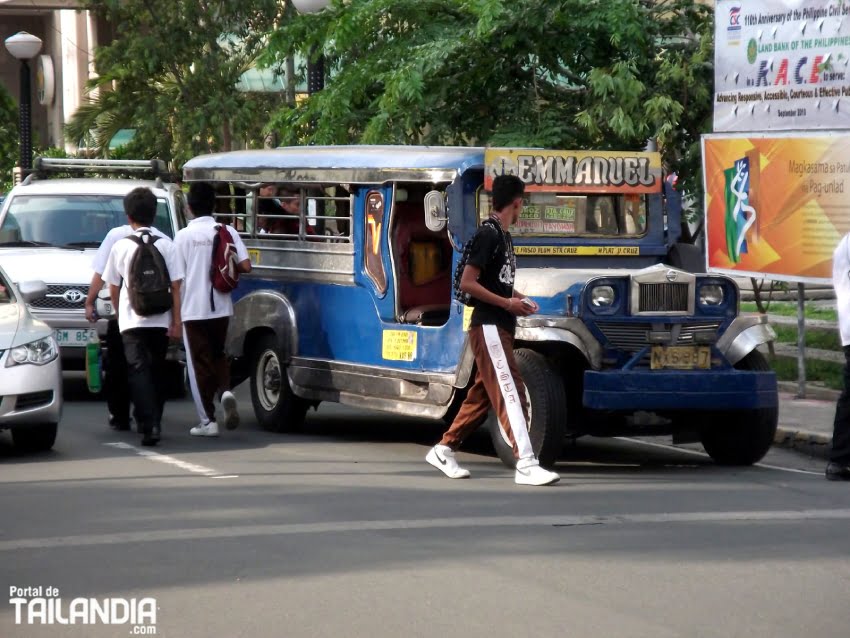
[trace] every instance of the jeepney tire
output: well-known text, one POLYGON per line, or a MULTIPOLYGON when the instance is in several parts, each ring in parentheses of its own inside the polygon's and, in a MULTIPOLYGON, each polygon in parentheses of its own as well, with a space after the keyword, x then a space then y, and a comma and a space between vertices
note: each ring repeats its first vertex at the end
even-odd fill
MULTIPOLYGON (((542 355, 530 349, 521 348, 514 351, 517 365, 525 383, 529 406, 529 433, 533 450, 542 466, 552 466, 559 458, 563 448, 567 415, 567 399, 564 383, 559 373, 549 365, 542 355)), ((515 468, 516 462, 512 448, 509 443, 492 408, 485 422, 490 433, 494 448, 502 463, 511 469, 515 468)))
POLYGON ((269 431, 278 432, 288 432, 297 431, 302 427, 309 404, 293 394, 286 375, 283 353, 279 352, 274 335, 264 334, 253 344, 251 360, 250 389, 254 413, 261 427, 269 431))
MULTIPOLYGON (((747 466, 758 462, 763 458, 773 443, 778 421, 778 409, 774 407, 732 412, 714 412, 706 413, 705 418, 713 423, 703 428, 700 437, 702 444, 706 451, 717 464, 729 466, 747 466)), ((753 351, 740 360, 734 367, 740 370, 767 371, 771 369, 765 357, 759 351, 753 351)))

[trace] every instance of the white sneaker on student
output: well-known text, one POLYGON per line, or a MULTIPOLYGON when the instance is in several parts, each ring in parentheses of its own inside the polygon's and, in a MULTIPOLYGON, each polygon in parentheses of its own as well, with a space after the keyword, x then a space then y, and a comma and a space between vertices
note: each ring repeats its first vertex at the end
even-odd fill
POLYGON ((232 430, 237 428, 240 422, 240 418, 237 409, 237 400, 231 391, 223 391, 221 398, 221 404, 223 412, 223 424, 227 430, 232 430))
POLYGON ((557 473, 549 471, 541 467, 537 459, 533 458, 531 459, 522 459, 517 462, 515 474, 515 483, 519 485, 524 485, 541 486, 553 484, 559 481, 560 477, 557 473))
POLYGON ((213 437, 219 436, 219 431, 217 423, 213 421, 205 424, 200 424, 197 426, 190 429, 190 435, 194 436, 213 437))
POLYGON ((447 446, 437 444, 429 450, 425 458, 427 462, 444 473, 448 477, 454 479, 467 478, 471 475, 469 471, 459 466, 455 458, 454 451, 447 446))

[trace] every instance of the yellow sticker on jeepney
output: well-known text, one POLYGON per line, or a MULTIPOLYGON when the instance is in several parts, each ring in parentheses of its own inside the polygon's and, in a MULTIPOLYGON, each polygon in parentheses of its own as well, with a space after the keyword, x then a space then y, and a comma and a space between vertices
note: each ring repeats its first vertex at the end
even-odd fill
POLYGON ((463 315, 463 331, 468 331, 471 322, 471 318, 473 310, 473 306, 464 306, 463 315))
POLYGON ((250 262, 254 265, 260 265, 260 249, 249 249, 247 250, 250 262))
POLYGON ((413 331, 397 330, 383 330, 382 358, 386 360, 407 361, 415 361, 417 353, 417 332, 413 331))
POLYGON ((514 246, 515 255, 548 256, 635 256, 640 255, 640 248, 636 246, 527 246, 514 246))

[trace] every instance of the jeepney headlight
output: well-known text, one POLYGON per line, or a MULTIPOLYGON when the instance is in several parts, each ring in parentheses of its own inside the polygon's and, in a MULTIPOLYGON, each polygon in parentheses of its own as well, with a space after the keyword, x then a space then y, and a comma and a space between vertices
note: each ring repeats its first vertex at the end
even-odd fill
POLYGON ((713 306, 717 306, 723 303, 724 299, 724 291, 722 286, 718 284, 708 284, 700 287, 699 294, 699 303, 702 305, 713 306))
POLYGON ((613 306, 615 299, 615 292, 613 287, 608 285, 595 286, 591 291, 591 305, 598 308, 613 306))
POLYGON ((8 355, 6 363, 6 367, 11 367, 17 365, 27 364, 44 365, 56 359, 59 353, 58 347, 52 336, 49 336, 44 338, 10 349, 8 355))

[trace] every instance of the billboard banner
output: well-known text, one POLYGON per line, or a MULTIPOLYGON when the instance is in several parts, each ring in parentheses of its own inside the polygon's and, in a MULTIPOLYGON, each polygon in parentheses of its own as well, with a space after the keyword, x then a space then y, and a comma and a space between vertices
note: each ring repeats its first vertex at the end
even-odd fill
POLYGON ((554 151, 534 149, 487 148, 485 152, 485 190, 492 190, 492 179, 497 175, 510 174, 519 176, 526 185, 526 192, 591 193, 656 193, 662 190, 662 171, 660 154, 655 152, 567 151, 554 151))
POLYGON ((842 0, 717 0, 715 12, 715 77, 714 132, 781 130, 802 130, 850 128, 850 2, 842 0))
POLYGON ((707 267, 708 271, 809 283, 831 283, 832 254, 841 237, 850 229, 850 133, 795 135, 781 133, 745 136, 707 135, 702 138, 705 188, 707 267))

